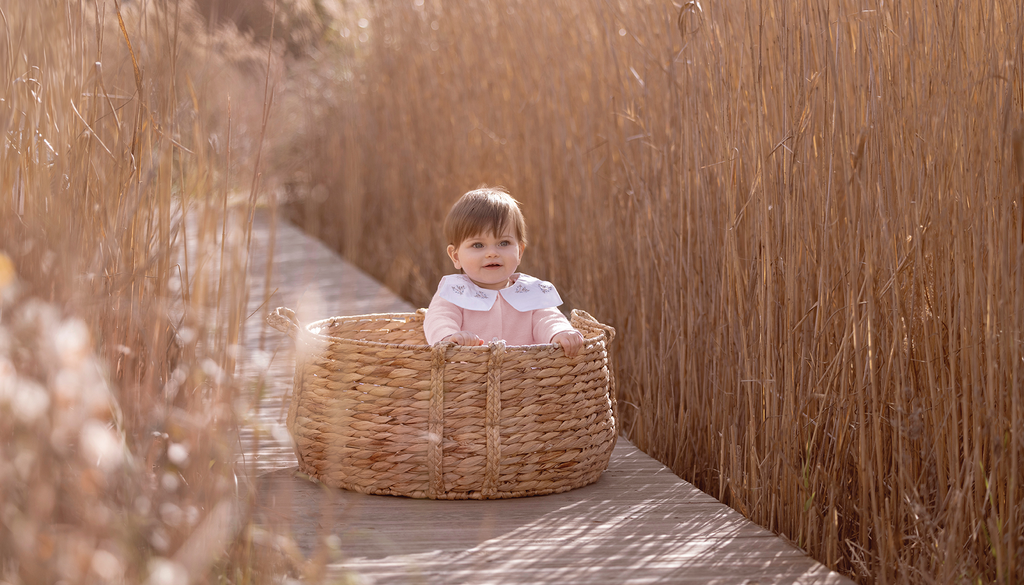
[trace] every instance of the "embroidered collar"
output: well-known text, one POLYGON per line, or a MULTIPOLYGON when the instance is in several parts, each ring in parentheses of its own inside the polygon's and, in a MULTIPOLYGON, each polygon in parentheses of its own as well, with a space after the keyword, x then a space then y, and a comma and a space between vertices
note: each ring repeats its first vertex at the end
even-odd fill
POLYGON ((491 309, 499 293, 515 309, 520 312, 556 307, 563 303, 553 284, 518 272, 514 284, 499 291, 481 288, 475 284, 464 274, 447 275, 442 278, 438 287, 438 294, 444 299, 466 310, 487 311, 491 309))

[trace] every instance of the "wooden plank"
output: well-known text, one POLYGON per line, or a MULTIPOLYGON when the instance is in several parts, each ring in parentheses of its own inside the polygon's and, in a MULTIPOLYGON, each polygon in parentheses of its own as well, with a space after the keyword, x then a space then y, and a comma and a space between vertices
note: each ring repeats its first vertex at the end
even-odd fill
POLYGON ((284 470, 262 476, 259 507, 265 525, 292 536, 299 548, 310 555, 331 538, 340 551, 331 569, 339 573, 354 573, 374 583, 556 583, 560 582, 617 583, 677 582, 682 583, 852 583, 829 571, 787 541, 758 526, 676 476, 620 438, 608 470, 597 483, 565 493, 539 497, 488 501, 437 501, 363 495, 325 488, 284 470))
MULTIPOLYGON (((608 469, 597 483, 565 493, 531 498, 483 501, 437 501, 365 495, 327 488, 299 475, 283 421, 283 408, 291 386, 293 361, 290 338, 254 324, 246 329, 242 371, 265 388, 241 437, 258 484, 256 510, 262 528, 288 538, 307 557, 331 549, 329 571, 357 583, 532 583, 720 583, 725 584, 792 583, 848 584, 853 582, 828 570, 782 538, 758 526, 681 479, 620 437, 608 469)), ((278 225, 271 290, 276 290, 266 307, 290 306, 307 321, 343 314, 409 311, 413 310, 389 291, 292 226, 278 225)), ((254 249, 250 311, 261 315, 268 224, 264 216, 258 216, 253 239, 264 247, 254 249)))

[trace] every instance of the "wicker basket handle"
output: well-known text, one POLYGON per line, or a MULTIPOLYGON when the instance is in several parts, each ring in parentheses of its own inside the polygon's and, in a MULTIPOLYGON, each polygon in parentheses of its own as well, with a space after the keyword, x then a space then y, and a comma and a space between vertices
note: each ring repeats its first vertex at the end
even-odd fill
POLYGON ((266 316, 267 323, 279 331, 287 334, 294 339, 296 338, 300 327, 294 311, 286 307, 279 307, 266 316))
POLYGON ((585 323, 589 326, 598 329, 604 330, 607 336, 607 343, 610 344, 615 336, 615 329, 608 325, 603 324, 597 320, 587 312, 579 309, 572 309, 571 314, 571 322, 575 323, 580 322, 585 323))

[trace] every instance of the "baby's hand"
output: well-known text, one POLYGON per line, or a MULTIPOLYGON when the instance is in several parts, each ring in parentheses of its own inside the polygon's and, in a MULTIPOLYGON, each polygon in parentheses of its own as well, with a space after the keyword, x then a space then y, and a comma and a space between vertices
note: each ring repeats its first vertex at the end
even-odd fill
POLYGON ((582 347, 583 343, 583 336, 578 330, 567 330, 556 334, 551 338, 551 343, 558 344, 563 350, 567 357, 572 357, 576 355, 582 347))
POLYGON ((459 345, 470 346, 474 346, 483 345, 483 340, 474 334, 466 331, 459 331, 447 337, 446 340, 459 345))

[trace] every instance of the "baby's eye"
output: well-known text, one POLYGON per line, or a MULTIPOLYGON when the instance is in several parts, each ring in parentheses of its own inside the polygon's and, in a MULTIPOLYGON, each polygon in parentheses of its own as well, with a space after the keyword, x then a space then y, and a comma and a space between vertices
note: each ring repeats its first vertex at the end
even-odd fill
POLYGON ((476 248, 482 248, 483 246, 483 244, 479 242, 476 242, 472 244, 471 243, 471 247, 476 248))
POLYGON ((511 242, 508 240, 502 240, 499 244, 499 246, 503 246, 503 247, 511 245, 511 242))

